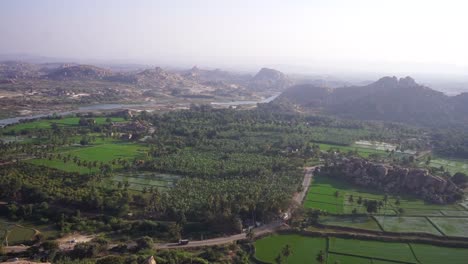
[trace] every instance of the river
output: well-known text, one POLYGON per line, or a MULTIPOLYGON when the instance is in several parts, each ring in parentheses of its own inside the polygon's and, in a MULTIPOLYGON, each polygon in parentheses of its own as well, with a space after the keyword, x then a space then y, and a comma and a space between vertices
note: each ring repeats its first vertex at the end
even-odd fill
MULTIPOLYGON (((151 103, 146 103, 142 104, 99 104, 87 106, 82 106, 75 110, 60 112, 56 112, 44 114, 40 114, 28 116, 22 116, 3 119, 0 119, 0 127, 12 124, 18 123, 22 120, 43 118, 55 114, 60 116, 64 116, 72 114, 79 113, 94 111, 103 110, 112 110, 151 106, 151 103)), ((211 102, 212 105, 230 106, 245 105, 251 105, 259 103, 267 103, 272 101, 281 94, 277 93, 269 97, 258 101, 242 101, 220 102, 211 102)))

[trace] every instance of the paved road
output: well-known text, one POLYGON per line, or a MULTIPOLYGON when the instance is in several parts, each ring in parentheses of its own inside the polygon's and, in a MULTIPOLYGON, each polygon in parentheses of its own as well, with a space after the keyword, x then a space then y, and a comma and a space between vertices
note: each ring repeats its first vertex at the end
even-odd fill
POLYGON ((307 193, 309 186, 310 186, 313 174, 314 171, 317 166, 313 166, 315 167, 306 167, 305 170, 305 174, 302 185, 302 191, 298 193, 295 194, 293 198, 298 204, 302 204, 307 193))
MULTIPOLYGON (((211 246, 224 244, 231 243, 235 241, 245 239, 247 234, 242 233, 240 234, 232 235, 232 236, 216 238, 204 240, 194 241, 190 241, 190 243, 186 245, 179 245, 176 243, 171 243, 157 244, 155 248, 188 248, 192 247, 211 246)), ((272 232, 284 225, 283 221, 277 221, 260 227, 254 228, 254 234, 257 236, 272 232)))

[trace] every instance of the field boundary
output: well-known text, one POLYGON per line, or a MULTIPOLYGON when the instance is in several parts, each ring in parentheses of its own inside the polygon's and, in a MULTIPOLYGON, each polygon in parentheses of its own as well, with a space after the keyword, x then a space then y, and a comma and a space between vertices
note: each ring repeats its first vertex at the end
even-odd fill
POLYGON ((438 227, 438 225, 433 222, 432 221, 430 218, 431 217, 426 217, 428 216, 425 217, 432 226, 440 233, 445 237, 449 237, 438 227))
POLYGON ((420 262, 409 262, 398 260, 389 259, 374 257, 365 256, 353 254, 345 253, 334 251, 330 251, 328 252, 333 254, 340 255, 355 257, 367 259, 371 261, 374 259, 377 260, 395 262, 393 263, 411 264, 416 264, 420 262))
POLYGON ((413 255, 417 262, 417 263, 421 263, 421 262, 418 258, 415 252, 414 251, 412 246, 411 243, 407 243, 413 255))

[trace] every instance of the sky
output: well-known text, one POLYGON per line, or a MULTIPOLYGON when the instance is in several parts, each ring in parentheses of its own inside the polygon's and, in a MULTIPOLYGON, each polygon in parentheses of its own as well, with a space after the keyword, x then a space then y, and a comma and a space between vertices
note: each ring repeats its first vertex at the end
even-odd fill
POLYGON ((0 5, 0 54, 21 53, 86 60, 94 60, 173 65, 196 65, 218 67, 250 67, 275 66, 292 71, 366 71, 443 73, 468 75, 468 1, 462 0, 291 0, 127 0, 80 0, 73 1, 51 0, 1 0, 0 5))

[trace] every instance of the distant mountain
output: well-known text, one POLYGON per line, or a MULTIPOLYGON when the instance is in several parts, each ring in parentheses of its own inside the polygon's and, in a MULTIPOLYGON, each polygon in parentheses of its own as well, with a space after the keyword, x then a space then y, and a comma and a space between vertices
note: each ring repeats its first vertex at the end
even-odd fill
POLYGON ((283 73, 279 71, 272 69, 266 68, 262 68, 249 82, 248 87, 253 90, 258 91, 282 91, 289 87, 293 84, 292 80, 283 73))
POLYGON ((468 94, 463 94, 452 97, 418 84, 413 79, 409 77, 398 79, 395 77, 384 77, 377 81, 365 86, 356 86, 337 88, 335 89, 310 85, 304 85, 294 86, 284 92, 277 100, 286 100, 302 107, 321 111, 348 118, 364 119, 371 120, 380 120, 426 124, 443 123, 454 121, 468 121, 468 94))
POLYGON ((104 79, 113 75, 113 73, 109 70, 90 65, 63 65, 63 66, 51 72, 45 76, 45 78, 55 80, 100 80, 104 79))

